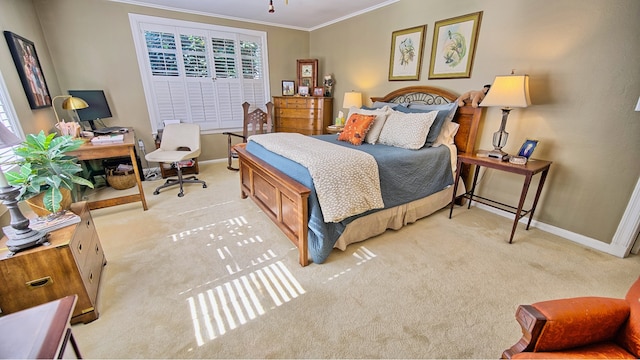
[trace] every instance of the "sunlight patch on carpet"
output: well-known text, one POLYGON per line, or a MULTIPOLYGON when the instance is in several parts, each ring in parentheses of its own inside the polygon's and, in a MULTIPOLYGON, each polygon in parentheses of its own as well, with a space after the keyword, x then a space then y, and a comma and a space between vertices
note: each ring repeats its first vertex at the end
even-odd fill
POLYGON ((201 292, 187 298, 187 302, 193 323, 195 338, 198 346, 202 346, 207 342, 215 339, 265 314, 270 310, 288 303, 306 292, 290 271, 282 262, 278 261, 255 271, 201 292))

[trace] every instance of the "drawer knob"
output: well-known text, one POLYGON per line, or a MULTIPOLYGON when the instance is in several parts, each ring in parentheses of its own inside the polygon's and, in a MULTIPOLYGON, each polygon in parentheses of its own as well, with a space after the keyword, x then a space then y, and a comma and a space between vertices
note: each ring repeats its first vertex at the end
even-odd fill
POLYGON ((26 282, 26 285, 28 289, 34 289, 43 287, 49 285, 53 283, 53 281, 50 276, 47 276, 42 278, 26 282))

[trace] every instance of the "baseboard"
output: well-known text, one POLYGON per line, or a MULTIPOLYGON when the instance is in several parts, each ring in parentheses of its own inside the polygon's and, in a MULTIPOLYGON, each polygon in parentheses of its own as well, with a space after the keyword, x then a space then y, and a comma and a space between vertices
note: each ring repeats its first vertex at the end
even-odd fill
MULTIPOLYGON (((622 258, 626 257, 626 247, 624 250, 618 246, 614 246, 592 238, 576 233, 541 222, 534 219, 531 223, 532 226, 541 230, 561 237, 584 246, 622 258)), ((502 216, 506 218, 513 219, 514 215, 511 213, 475 202, 471 204, 481 209, 502 216)), ((524 217, 518 221, 526 225, 529 217, 524 217)))

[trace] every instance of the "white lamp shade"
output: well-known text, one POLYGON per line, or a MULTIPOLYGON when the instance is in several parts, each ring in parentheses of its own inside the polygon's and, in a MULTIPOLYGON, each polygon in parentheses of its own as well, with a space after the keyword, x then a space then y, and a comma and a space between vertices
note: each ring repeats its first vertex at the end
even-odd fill
POLYGON ((640 98, 639 98, 635 108, 635 111, 640 111, 640 98))
POLYGON ((362 106, 362 96, 360 92, 346 92, 344 96, 343 104, 342 108, 349 108, 353 106, 358 108, 362 106))
POLYGON ((487 94, 480 105, 485 107, 492 106, 507 107, 505 108, 526 107, 531 105, 529 93, 529 75, 508 75, 506 76, 496 76, 496 77, 487 94))

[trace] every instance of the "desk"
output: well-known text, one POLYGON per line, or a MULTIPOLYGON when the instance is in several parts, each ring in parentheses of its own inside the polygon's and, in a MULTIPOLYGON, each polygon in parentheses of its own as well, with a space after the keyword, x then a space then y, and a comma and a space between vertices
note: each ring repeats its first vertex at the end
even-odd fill
POLYGON ((70 341, 76 357, 81 358, 79 350, 71 331, 70 320, 77 299, 77 295, 71 295, 64 298, 0 317, 0 358, 27 359, 44 358, 49 359, 62 358, 68 341, 70 341))
POLYGON ((89 202, 89 206, 90 210, 134 202, 141 201, 144 211, 148 209, 144 194, 142 182, 134 149, 135 143, 135 134, 133 130, 129 128, 129 132, 125 133, 124 140, 122 143, 103 144, 95 145, 88 141, 76 150, 68 152, 67 155, 75 156, 80 160, 89 160, 110 158, 115 157, 130 156, 133 167, 136 177, 139 192, 136 194, 89 202))
POLYGON ((457 168, 449 217, 451 218, 457 191, 461 170, 464 164, 475 165, 475 170, 471 190, 459 196, 469 199, 468 209, 472 201, 476 201, 492 207, 497 208, 515 215, 509 242, 512 242, 518 222, 521 218, 529 214, 529 218, 526 228, 528 230, 550 167, 552 162, 543 160, 531 159, 524 165, 513 164, 507 161, 485 157, 479 157, 475 155, 462 153, 457 156, 457 168), (524 175, 525 179, 517 207, 515 207, 482 197, 474 194, 479 170, 481 166, 507 172, 524 175), (528 190, 533 176, 539 173, 541 173, 537 191, 531 208, 528 211, 523 209, 528 190))

